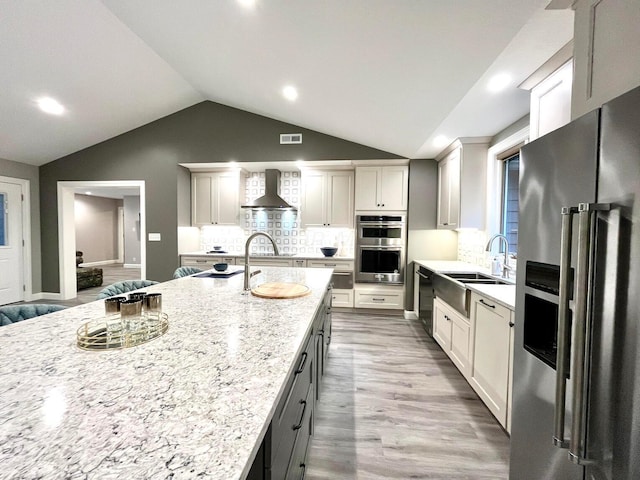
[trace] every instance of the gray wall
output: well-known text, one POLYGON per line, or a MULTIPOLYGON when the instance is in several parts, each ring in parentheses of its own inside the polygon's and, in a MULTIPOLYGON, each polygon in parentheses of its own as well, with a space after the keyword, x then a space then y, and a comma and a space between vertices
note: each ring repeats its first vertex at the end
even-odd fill
POLYGON ((30 184, 31 230, 31 263, 32 285, 32 293, 42 292, 41 247, 40 205, 39 200, 39 172, 38 167, 8 160, 0 159, 0 176, 29 180, 30 184))
POLYGON ((493 146, 526 127, 528 127, 530 123, 530 116, 526 115, 496 134, 490 141, 489 147, 493 146))
POLYGON ((415 258, 415 252, 421 249, 422 245, 416 245, 417 241, 414 232, 418 230, 428 230, 436 228, 437 206, 437 161, 428 159, 411 159, 409 166, 410 172, 409 177, 407 235, 407 256, 406 261, 407 269, 405 277, 405 310, 413 310, 413 266, 412 262, 415 258))
POLYGON ((84 263, 108 261, 117 259, 117 233, 118 207, 122 205, 122 200, 87 195, 75 194, 75 216, 76 250, 83 252, 84 263))
POLYGON ((177 227, 187 216, 184 195, 185 170, 178 163, 278 161, 356 159, 385 159, 402 158, 389 153, 220 104, 206 101, 101 143, 49 163, 40 167, 40 180, 41 232, 49 240, 42 247, 42 287, 45 292, 59 292, 57 193, 57 181, 145 180, 147 231, 161 233, 162 242, 147 242, 147 278, 159 281, 169 280, 179 263, 177 244, 177 227), (280 133, 303 133, 303 145, 279 145, 280 133))
POLYGON ((123 198, 124 214, 124 263, 137 265, 141 263, 141 242, 140 219, 140 196, 126 196, 123 198))

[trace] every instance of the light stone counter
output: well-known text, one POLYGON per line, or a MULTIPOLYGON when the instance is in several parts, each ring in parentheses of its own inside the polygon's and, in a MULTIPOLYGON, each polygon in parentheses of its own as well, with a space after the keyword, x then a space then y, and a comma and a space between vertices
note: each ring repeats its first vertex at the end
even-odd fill
POLYGON ((0 328, 0 477, 4 479, 156 479, 175 478, 240 479, 248 473, 282 391, 328 285, 332 269, 260 267, 263 273, 252 278, 253 284, 265 281, 291 281, 303 283, 313 289, 309 296, 288 300, 269 300, 242 294, 243 275, 220 279, 186 277, 143 289, 162 293, 163 311, 169 315, 169 330, 164 336, 137 347, 114 351, 88 352, 76 347, 76 330, 84 321, 103 316, 102 300, 0 328))
POLYGON ((499 285, 467 284, 468 289, 495 301, 513 311, 515 310, 515 299, 516 289, 515 285, 499 285))
POLYGON ((490 273, 489 269, 481 267, 477 265, 460 261, 425 260, 414 260, 414 262, 436 273, 472 272, 477 272, 486 274, 490 273))
MULTIPOLYGON (((251 259, 253 260, 257 258, 279 258, 281 257, 286 258, 312 260, 324 259, 328 260, 330 259, 341 260, 354 260, 354 256, 340 256, 336 255, 331 257, 327 257, 321 254, 286 254, 277 256, 274 254, 257 254, 251 253, 251 259)), ((235 257, 244 259, 244 252, 228 252, 220 253, 212 251, 208 252, 204 251, 198 251, 196 252, 181 253, 180 256, 188 256, 211 257, 213 258, 218 257, 235 257)))
MULTIPOLYGON (((466 287, 470 290, 474 291, 492 299, 513 311, 515 309, 515 281, 512 279, 508 279, 509 282, 514 282, 512 285, 488 285, 467 283, 466 287)), ((414 260, 414 262, 436 273, 476 272, 490 275, 489 269, 481 267, 477 265, 459 261, 418 260, 414 260)), ((495 277, 504 280, 500 277, 495 277)))

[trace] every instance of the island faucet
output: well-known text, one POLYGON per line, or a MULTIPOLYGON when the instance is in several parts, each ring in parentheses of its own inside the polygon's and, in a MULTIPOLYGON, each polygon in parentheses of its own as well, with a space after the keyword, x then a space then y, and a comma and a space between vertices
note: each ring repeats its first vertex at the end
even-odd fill
POLYGON ((264 232, 256 232, 251 235, 248 238, 245 245, 244 272, 244 292, 250 290, 250 278, 254 275, 260 272, 259 270, 250 274, 250 261, 249 250, 250 244, 255 237, 260 236, 264 236, 270 240, 273 246, 274 252, 277 257, 279 254, 278 248, 274 240, 268 233, 264 232))
POLYGON ((501 239, 503 241, 505 249, 505 258, 503 266, 503 275, 502 273, 503 278, 509 278, 509 271, 513 269, 508 265, 509 251, 509 245, 508 240, 506 236, 501 234, 494 234, 489 240, 486 246, 486 251, 490 253, 493 242, 497 239, 501 239))

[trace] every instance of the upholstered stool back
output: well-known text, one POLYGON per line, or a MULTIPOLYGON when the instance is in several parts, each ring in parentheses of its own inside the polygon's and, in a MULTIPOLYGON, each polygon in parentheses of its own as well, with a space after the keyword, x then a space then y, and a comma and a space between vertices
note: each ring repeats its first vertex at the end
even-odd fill
POLYGON ((125 281, 117 282, 102 289, 97 295, 97 299, 102 299, 121 294, 131 291, 150 286, 157 284, 159 282, 148 280, 127 280, 125 281))
POLYGON ((197 273, 204 271, 200 268, 188 266, 181 266, 174 271, 173 278, 175 279, 191 275, 197 273))
POLYGON ((62 310, 68 307, 62 305, 44 304, 22 304, 18 305, 10 305, 0 307, 0 327, 31 318, 62 310))

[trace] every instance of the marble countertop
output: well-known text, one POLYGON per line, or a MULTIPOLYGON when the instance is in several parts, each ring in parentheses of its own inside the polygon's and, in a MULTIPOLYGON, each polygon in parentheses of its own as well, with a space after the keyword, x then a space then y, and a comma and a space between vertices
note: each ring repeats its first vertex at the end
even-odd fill
MULTIPOLYGON (((468 289, 474 291, 492 299, 513 311, 515 308, 515 283, 511 285, 505 285, 465 284, 468 289)), ((459 261, 421 260, 414 260, 414 262, 436 273, 475 272, 490 275, 490 270, 477 265, 459 261)), ((512 278, 509 282, 515 282, 512 278)))
POLYGON ((473 264, 460 261, 427 260, 414 260, 414 262, 434 272, 439 273, 468 272, 477 272, 486 274, 490 273, 489 269, 473 264))
POLYGON ((467 288, 472 291, 491 299, 511 310, 515 310, 515 304, 516 290, 515 285, 486 285, 482 284, 478 285, 470 284, 466 284, 467 288))
POLYGON ((251 280, 254 285, 266 281, 286 281, 304 283, 313 290, 309 296, 287 300, 270 300, 242 294, 243 275, 226 279, 185 277, 143 289, 148 292, 162 292, 163 311, 169 315, 168 333, 145 344, 121 350, 93 352, 80 350, 76 345, 76 330, 81 324, 105 314, 102 300, 0 328, 0 349, 3 359, 0 365, 0 465, 3 479, 56 479, 87 478, 142 479, 178 478, 237 479, 246 476, 301 347, 328 285, 333 269, 260 267, 262 272, 251 280))
MULTIPOLYGON (((293 254, 295 255, 288 254, 279 256, 267 254, 268 255, 260 254, 251 254, 251 258, 287 258, 298 259, 321 260, 340 260, 353 261, 355 257, 349 256, 339 256, 327 257, 321 254, 314 255, 312 254, 293 254)), ((220 253, 212 252, 198 251, 196 252, 188 252, 179 254, 182 256, 208 256, 215 257, 219 256, 234 257, 240 257, 244 258, 244 253, 240 252, 228 252, 220 253)))

